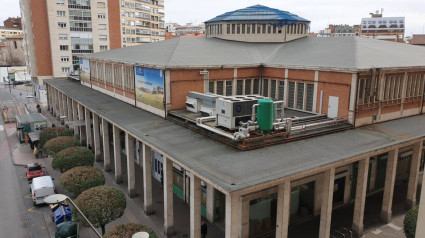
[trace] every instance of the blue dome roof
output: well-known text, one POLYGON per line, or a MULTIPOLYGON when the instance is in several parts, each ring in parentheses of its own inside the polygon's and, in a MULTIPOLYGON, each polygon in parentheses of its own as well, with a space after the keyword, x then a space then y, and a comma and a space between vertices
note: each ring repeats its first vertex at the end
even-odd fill
POLYGON ((216 17, 205 22, 206 23, 225 21, 294 21, 311 22, 307 20, 289 12, 267 7, 262 5, 255 5, 246 8, 233 11, 225 13, 216 17))

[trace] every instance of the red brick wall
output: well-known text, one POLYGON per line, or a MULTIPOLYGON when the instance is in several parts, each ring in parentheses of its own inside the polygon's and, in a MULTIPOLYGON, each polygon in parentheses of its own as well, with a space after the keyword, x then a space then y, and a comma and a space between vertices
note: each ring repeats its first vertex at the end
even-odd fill
POLYGON ((292 69, 288 70, 288 79, 291 80, 299 79, 302 80, 309 80, 313 81, 314 79, 315 71, 311 70, 297 70, 292 69))
POLYGON ((120 1, 114 0, 108 0, 108 13, 107 18, 108 16, 109 33, 110 49, 122 48, 121 47, 121 20, 120 15, 121 17, 120 8, 120 1))
MULTIPOLYGON (((182 109, 185 108, 185 104, 187 93, 190 91, 204 92, 204 76, 199 73, 200 70, 170 70, 170 110, 182 109)), ((220 72, 216 71, 214 75, 220 75, 220 72)), ((210 79, 211 77, 211 70, 210 72, 210 79)))

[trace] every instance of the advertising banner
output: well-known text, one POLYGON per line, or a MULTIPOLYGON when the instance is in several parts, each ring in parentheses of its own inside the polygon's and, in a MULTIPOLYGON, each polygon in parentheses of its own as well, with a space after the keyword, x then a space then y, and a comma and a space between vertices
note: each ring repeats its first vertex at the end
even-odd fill
POLYGON ((141 67, 135 66, 135 78, 136 96, 136 100, 141 103, 155 108, 157 109, 164 110, 164 72, 163 70, 148 68, 141 67))
POLYGON ((84 59, 80 58, 79 60, 80 70, 80 81, 81 81, 85 83, 90 84, 90 61, 88 59, 84 59))

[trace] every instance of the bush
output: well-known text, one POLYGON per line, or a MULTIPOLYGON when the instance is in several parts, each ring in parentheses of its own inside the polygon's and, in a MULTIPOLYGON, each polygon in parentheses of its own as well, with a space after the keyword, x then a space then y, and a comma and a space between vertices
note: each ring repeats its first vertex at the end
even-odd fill
POLYGON ((406 235, 406 238, 415 238, 416 227, 418 214, 418 207, 414 207, 406 213, 406 217, 405 215, 403 226, 405 235, 406 235))
POLYGON ((80 167, 75 167, 67 171, 60 176, 60 181, 64 188, 70 192, 75 196, 80 195, 84 191, 93 187, 100 186, 105 184, 105 178, 103 173, 100 169, 88 166, 78 166, 80 167))
POLYGON ((55 138, 59 136, 73 136, 73 135, 72 131, 62 127, 52 127, 50 128, 44 129, 40 131, 40 135, 39 144, 40 147, 43 147, 44 144, 51 139, 55 138))
MULTIPOLYGON (((110 222, 122 216, 126 207, 126 199, 124 193, 120 190, 116 188, 107 186, 97 186, 89 189, 83 192, 79 195, 75 201, 77 205, 90 222, 96 227, 101 227, 102 231, 102 234, 105 234, 105 226, 110 222)), ((81 220, 83 225, 88 225, 85 221, 78 218, 77 219, 81 220)))
POLYGON ((48 152, 56 154, 57 153, 67 148, 72 147, 79 146, 80 144, 74 137, 68 136, 62 136, 54 138, 46 142, 43 148, 45 150, 48 152))
POLYGON ((75 167, 82 166, 93 166, 94 162, 94 155, 92 151, 85 147, 71 147, 66 149, 65 149, 56 154, 52 161, 52 168, 56 170, 58 170, 62 173, 75 167))
POLYGON ((154 231, 149 227, 141 224, 128 223, 126 224, 120 224, 115 226, 108 230, 103 237, 106 238, 131 238, 133 234, 144 231, 145 232, 149 233, 149 238, 157 238, 157 237, 154 231))

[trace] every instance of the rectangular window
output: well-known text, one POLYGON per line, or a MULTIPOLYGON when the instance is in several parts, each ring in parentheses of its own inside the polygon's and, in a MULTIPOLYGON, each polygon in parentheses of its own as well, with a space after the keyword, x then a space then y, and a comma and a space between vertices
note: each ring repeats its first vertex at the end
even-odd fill
POLYGON ((277 26, 275 24, 273 27, 273 33, 276 34, 277 32, 277 26))
POLYGON ((65 4, 65 0, 56 0, 56 4, 59 5, 64 5, 65 4))
POLYGON ((257 32, 255 33, 260 34, 261 32, 261 24, 257 24, 257 32))
POLYGON ((271 87, 270 92, 271 90, 270 95, 270 97, 275 100, 277 99, 276 96, 276 80, 271 80, 271 87))
POLYGON ((240 34, 240 26, 241 28, 240 24, 237 24, 237 34, 240 34))
POLYGON ((57 11, 57 16, 60 17, 65 17, 65 11, 57 11))
POLYGON ((59 34, 59 40, 67 40, 68 39, 68 35, 66 34, 59 34))
POLYGON ((249 24, 245 25, 247 26, 247 34, 250 34, 251 32, 251 25, 249 24))
POLYGON ((267 97, 269 96, 268 91, 268 84, 269 80, 268 79, 264 79, 263 82, 263 96, 267 97))
POLYGON ((242 34, 245 34, 245 24, 243 24, 241 25, 242 29, 242 34))
POLYGON ((106 7, 105 2, 97 2, 97 7, 100 8, 105 8, 106 7))
POLYGON ((217 90, 216 94, 220 95, 224 95, 224 91, 222 90, 224 89, 223 85, 223 81, 217 81, 217 90))
POLYGON ((211 81, 209 83, 209 91, 210 93, 214 93, 214 83, 215 82, 211 81))
POLYGON ((235 34, 236 27, 235 24, 232 24, 232 34, 235 34))
POLYGON ((62 56, 61 58, 61 62, 69 62, 69 57, 67 56, 62 56))
POLYGON ((270 25, 268 25, 267 29, 268 27, 267 32, 269 34, 273 33, 272 32, 272 26, 270 25))
POLYGON ((60 45, 60 50, 63 51, 67 51, 68 49, 68 45, 60 45))
POLYGON ((251 79, 246 79, 245 82, 245 94, 251 94, 251 79))
POLYGON ((69 73, 69 67, 62 67, 62 72, 65 73, 69 73))
POLYGON ((99 13, 98 16, 99 19, 105 19, 106 18, 106 14, 104 13, 99 13))
POLYGON ((262 34, 265 34, 266 32, 266 24, 262 24, 262 34))
POLYGON ((285 81, 279 81, 279 91, 278 100, 284 100, 284 92, 285 94, 284 89, 285 81))
POLYGON ((289 82, 288 99, 288 107, 293 108, 294 108, 294 103, 295 99, 294 101, 295 93, 295 82, 289 82))
POLYGON ((230 32, 230 26, 232 25, 228 24, 227 25, 227 34, 230 34, 231 30, 230 32))
POLYGON ((107 39, 107 35, 99 35, 99 40, 104 41, 108 40, 107 39))
POLYGON ((107 50, 107 46, 105 45, 101 45, 100 48, 101 51, 107 50))
POLYGON ((106 30, 107 28, 106 24, 99 24, 99 30, 106 30))
POLYGON ((260 83, 260 79, 254 79, 253 86, 253 92, 251 93, 255 94, 259 94, 260 93, 260 89, 259 87, 260 83))
POLYGON ((256 34, 255 33, 256 24, 254 24, 256 23, 252 24, 252 34, 256 34))
POLYGON ((62 29, 66 28, 66 23, 62 22, 58 22, 58 27, 62 29))
POLYGON ((232 91, 233 81, 226 81, 226 96, 230 96, 232 95, 232 91))
POLYGON ((297 104, 296 108, 301 110, 303 109, 304 101, 304 83, 298 83, 297 94, 297 104))
POLYGON ((306 110, 309 111, 313 111, 313 102, 314 88, 314 84, 307 84, 307 88, 306 103, 306 110))
POLYGON ((243 80, 237 80, 237 90, 236 95, 242 95, 243 93, 243 80))

